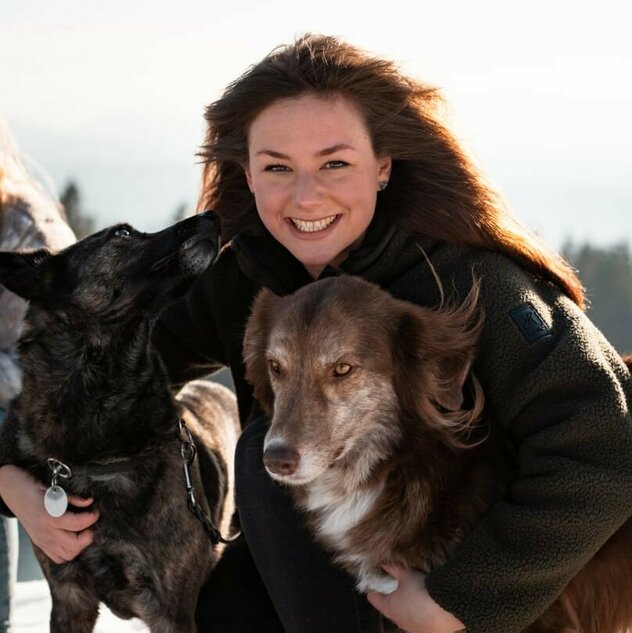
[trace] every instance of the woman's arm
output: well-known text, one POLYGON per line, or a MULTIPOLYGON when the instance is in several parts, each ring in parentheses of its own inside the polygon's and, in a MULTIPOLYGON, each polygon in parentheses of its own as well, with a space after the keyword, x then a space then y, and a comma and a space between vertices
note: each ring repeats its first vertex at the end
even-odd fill
MULTIPOLYGON (((630 375, 614 350, 580 310, 550 284, 537 281, 502 257, 491 254, 481 257, 476 271, 481 279, 485 326, 475 370, 485 390, 487 413, 504 427, 516 451, 520 474, 503 500, 495 504, 444 565, 428 575, 426 583, 431 598, 466 624, 471 633, 509 633, 521 630, 544 611, 571 579, 632 513, 632 385, 630 375)), ((469 266, 460 279, 471 275, 469 266)))
MULTIPOLYGON (((249 312, 254 293, 252 285, 242 273, 230 248, 225 248, 218 261, 199 278, 185 296, 168 308, 158 321, 153 334, 153 340, 164 361, 172 383, 178 386, 189 380, 212 373, 225 366, 229 366, 234 371, 243 371, 241 357, 241 341, 246 318, 249 312)), ((237 384, 238 398, 240 394, 237 384)))
MULTIPOLYGON (((56 563, 60 564, 74 558, 93 541, 93 533, 91 528, 98 519, 98 511, 68 512, 58 518, 51 517, 44 508, 44 496, 45 488, 24 471, 14 466, 6 465, 0 468, 0 496, 8 508, 21 522, 34 544, 56 563)), ((85 499, 70 495, 69 503, 78 508, 88 507, 93 499, 85 499)))

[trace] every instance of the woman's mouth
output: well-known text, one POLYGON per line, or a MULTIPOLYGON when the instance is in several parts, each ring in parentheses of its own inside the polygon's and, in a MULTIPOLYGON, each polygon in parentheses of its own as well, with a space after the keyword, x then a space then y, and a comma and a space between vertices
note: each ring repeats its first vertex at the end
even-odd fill
POLYGON ((311 221, 291 217, 288 218, 292 225, 299 231, 303 233, 312 233, 324 230, 333 224, 341 215, 337 214, 316 220, 311 221))

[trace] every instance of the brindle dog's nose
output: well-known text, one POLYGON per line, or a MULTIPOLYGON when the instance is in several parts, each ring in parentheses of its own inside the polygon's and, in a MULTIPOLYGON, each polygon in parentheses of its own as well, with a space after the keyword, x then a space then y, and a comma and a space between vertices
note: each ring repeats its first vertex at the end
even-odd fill
POLYGON ((213 210, 208 209, 199 213, 198 216, 203 218, 212 220, 215 224, 216 228, 219 230, 221 226, 220 216, 213 210))
POLYGON ((300 460, 300 455, 296 450, 289 446, 282 444, 269 447, 265 450, 263 456, 263 460, 266 467, 269 471, 278 475, 285 476, 291 475, 297 470, 300 460))

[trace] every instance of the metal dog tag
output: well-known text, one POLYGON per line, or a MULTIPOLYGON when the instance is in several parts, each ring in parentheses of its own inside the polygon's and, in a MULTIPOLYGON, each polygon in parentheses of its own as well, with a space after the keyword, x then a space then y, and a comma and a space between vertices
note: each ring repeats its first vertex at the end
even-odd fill
POLYGON ((47 490, 44 497, 44 506, 49 515, 56 518, 62 516, 65 512, 68 506, 68 498, 64 489, 57 485, 52 485, 47 490))

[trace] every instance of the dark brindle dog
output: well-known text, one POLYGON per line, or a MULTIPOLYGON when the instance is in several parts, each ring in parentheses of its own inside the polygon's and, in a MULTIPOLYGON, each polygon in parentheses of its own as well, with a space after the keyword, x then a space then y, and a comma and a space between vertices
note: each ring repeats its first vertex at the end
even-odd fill
MULTIPOLYGON (((224 388, 205 381, 190 383, 174 402, 165 369, 150 340, 153 323, 164 307, 183 293, 217 255, 219 239, 216 216, 206 213, 186 220, 156 234, 143 234, 124 224, 101 231, 54 255, 41 251, 30 254, 0 253, 0 283, 31 301, 20 346, 23 375, 23 393, 12 402, 1 442, 9 449, 11 462, 25 469, 47 486, 55 484, 70 494, 93 498, 100 513, 93 543, 73 561, 57 565, 35 548, 52 592, 51 632, 92 632, 101 601, 121 618, 139 617, 155 632, 195 632, 194 614, 199 588, 219 556, 221 546, 213 546, 201 522, 189 510, 181 450, 187 431, 178 432, 181 414, 195 437, 200 459, 190 467, 199 505, 220 529, 227 530, 233 509, 231 463, 237 432, 237 412, 233 396, 224 388)), ((51 509, 63 510, 63 501, 53 499, 51 509)))

